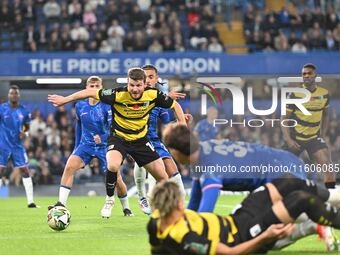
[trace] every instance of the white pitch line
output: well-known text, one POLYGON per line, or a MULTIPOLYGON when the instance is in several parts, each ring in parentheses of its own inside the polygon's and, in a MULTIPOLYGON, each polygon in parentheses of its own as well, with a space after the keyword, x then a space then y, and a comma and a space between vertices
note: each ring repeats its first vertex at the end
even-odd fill
POLYGON ((233 207, 234 209, 236 205, 231 205, 217 204, 216 207, 229 208, 233 209, 233 207))

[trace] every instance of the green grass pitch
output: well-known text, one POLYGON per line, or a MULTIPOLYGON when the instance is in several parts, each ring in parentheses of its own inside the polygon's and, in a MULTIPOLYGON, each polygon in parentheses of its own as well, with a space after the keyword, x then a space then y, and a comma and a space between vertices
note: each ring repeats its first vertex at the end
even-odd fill
MULTIPOLYGON (((55 198, 41 197, 36 198, 36 202, 42 207, 39 209, 30 209, 26 208, 26 202, 24 198, 18 198, 0 199, 0 254, 21 255, 33 254, 36 255, 57 255, 61 254, 76 255, 82 255, 86 254, 97 255, 103 255, 107 254, 112 255, 144 255, 149 254, 148 240, 146 232, 146 225, 148 217, 141 212, 138 206, 136 198, 130 198, 130 205, 136 217, 124 217, 121 208, 118 198, 116 204, 113 210, 113 216, 109 219, 104 219, 100 217, 100 210, 104 201, 104 197, 73 197, 71 196, 68 203, 68 207, 72 216, 70 226, 64 231, 60 232, 56 232, 49 228, 46 221, 47 217, 47 206, 55 202, 55 198)), ((314 254, 322 254, 326 253, 324 242, 318 240, 317 236, 311 236, 282 251, 269 253, 272 255, 277 254, 283 255, 314 254)), ((215 209, 217 213, 224 215, 231 210, 232 206, 237 204, 241 200, 242 196, 221 196, 215 209)))

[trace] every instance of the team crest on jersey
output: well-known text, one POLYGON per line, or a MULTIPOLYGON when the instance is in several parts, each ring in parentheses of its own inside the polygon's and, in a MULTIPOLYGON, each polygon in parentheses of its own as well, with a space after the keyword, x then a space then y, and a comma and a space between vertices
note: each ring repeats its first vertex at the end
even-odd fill
POLYGON ((103 89, 101 93, 103 94, 101 95, 107 96, 111 95, 115 92, 111 90, 113 89, 103 89))
POLYGON ((144 101, 143 107, 145 108, 149 107, 150 103, 149 101, 145 102, 144 101))

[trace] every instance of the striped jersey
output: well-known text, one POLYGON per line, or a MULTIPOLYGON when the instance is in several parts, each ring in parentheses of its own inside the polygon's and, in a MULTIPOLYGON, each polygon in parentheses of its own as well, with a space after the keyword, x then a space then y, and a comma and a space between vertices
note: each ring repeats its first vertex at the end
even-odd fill
MULTIPOLYGON (((287 112, 291 112, 291 118, 297 121, 296 127, 292 128, 291 134, 293 138, 297 140, 306 141, 317 138, 319 135, 320 137, 322 119, 324 110, 328 108, 329 104, 329 94, 327 89, 316 86, 315 90, 311 92, 311 99, 302 105, 312 114, 310 115, 305 115, 294 105, 287 105, 287 112)), ((300 93, 292 93, 289 98, 301 98, 305 96, 300 93)), ((303 85, 304 89, 306 87, 303 85)))
POLYGON ((233 246, 239 242, 238 238, 238 229, 231 216, 224 217, 211 213, 200 213, 190 210, 185 210, 184 215, 179 221, 169 226, 162 232, 160 229, 160 221, 159 212, 156 210, 152 215, 149 221, 147 228, 149 235, 149 239, 152 254, 178 254, 182 255, 191 254, 189 255, 196 254, 202 255, 207 254, 215 254, 217 244, 221 242, 229 246, 233 246))
POLYGON ((154 107, 171 108, 175 105, 175 101, 160 91, 154 88, 145 88, 142 96, 137 100, 131 97, 127 87, 120 87, 115 89, 102 89, 97 91, 97 98, 104 103, 111 105, 112 115, 111 133, 121 137, 126 140, 129 141, 137 140, 146 136, 148 129, 148 123, 150 112, 154 107))

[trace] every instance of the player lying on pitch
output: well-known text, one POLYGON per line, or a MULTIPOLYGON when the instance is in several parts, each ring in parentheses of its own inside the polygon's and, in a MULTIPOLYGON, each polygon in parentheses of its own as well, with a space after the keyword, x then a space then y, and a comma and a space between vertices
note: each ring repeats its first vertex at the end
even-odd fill
MULTIPOLYGON (((199 142, 197 137, 192 134, 188 128, 181 126, 177 127, 171 126, 166 127, 163 133, 164 141, 175 158, 181 163, 190 163, 194 170, 196 166, 207 166, 217 164, 222 165, 227 163, 239 169, 243 166, 250 165, 266 165, 270 164, 272 167, 279 166, 289 166, 298 168, 304 164, 299 158, 289 152, 272 148, 258 144, 252 144, 227 140, 211 140, 199 142)), ((275 179, 282 177, 282 173, 278 173, 272 174, 268 172, 264 175, 254 174, 248 173, 248 177, 245 173, 239 171, 235 173, 210 174, 208 173, 201 174, 200 178, 194 179, 188 209, 194 210, 200 212, 213 212, 220 190, 243 191, 251 191, 275 179)), ((278 242, 276 247, 281 248, 307 235, 318 233, 325 241, 327 246, 327 250, 337 250, 337 241, 329 227, 322 227, 310 221, 306 221, 298 226, 292 237, 284 241, 278 242)), ((339 203, 340 194, 339 189, 330 189, 328 192, 329 196, 328 201, 334 204, 339 203)), ((298 172, 300 178, 305 179, 305 172, 298 172)), ((308 183, 313 184, 313 182, 308 183)))
POLYGON ((292 234, 294 227, 293 223, 302 213, 306 213, 310 219, 317 223, 332 226, 340 230, 340 214, 338 209, 324 202, 330 197, 327 189, 314 185, 310 185, 306 182, 291 175, 284 179, 278 179, 259 188, 249 195, 242 203, 240 208, 228 216, 223 217, 212 213, 199 213, 184 208, 184 199, 177 185, 172 182, 164 181, 156 185, 151 195, 151 206, 154 211, 147 227, 152 254, 220 254, 238 254, 261 253, 267 252, 275 245, 276 241, 292 234))

